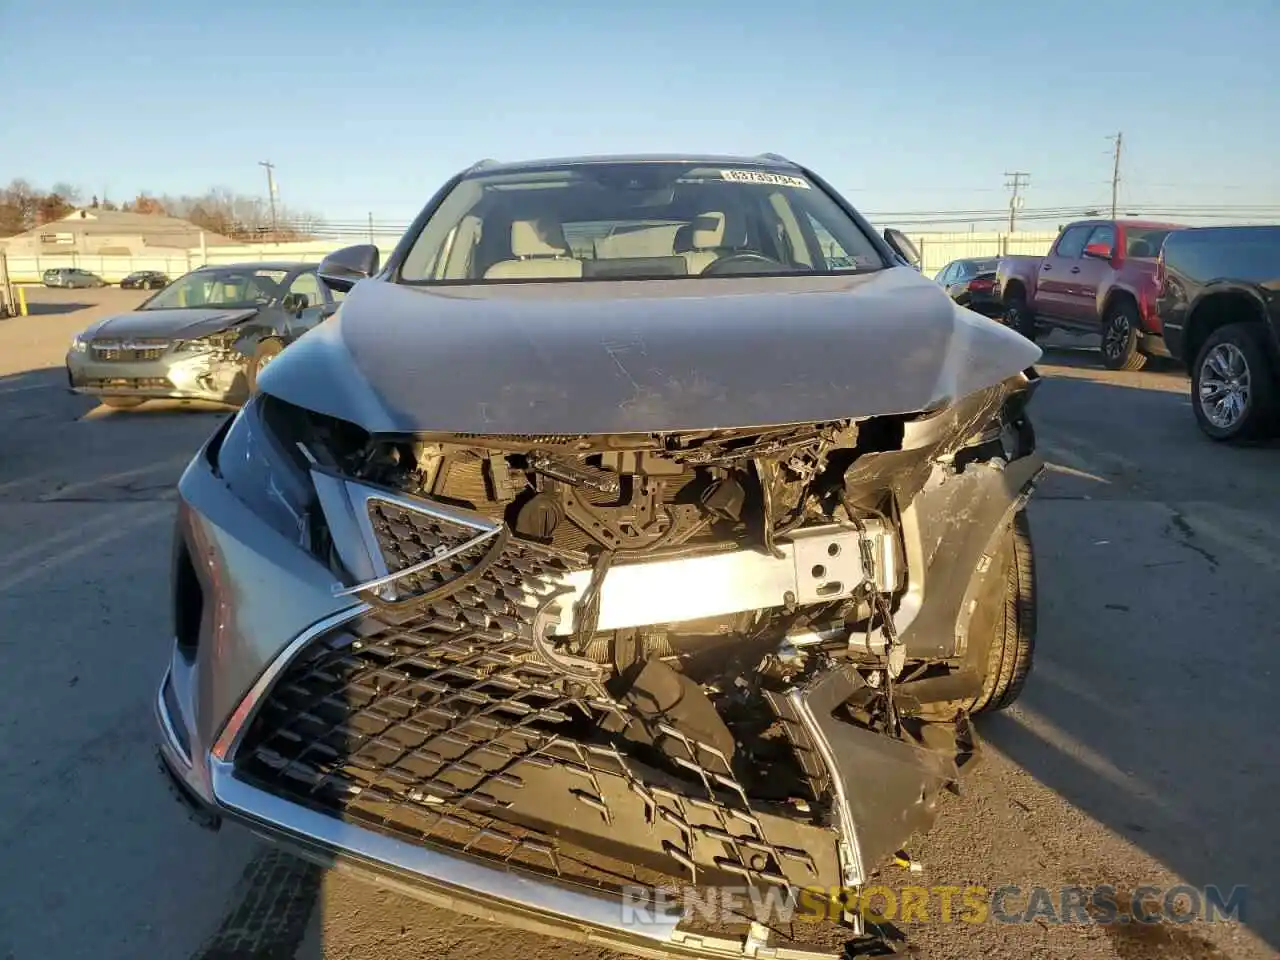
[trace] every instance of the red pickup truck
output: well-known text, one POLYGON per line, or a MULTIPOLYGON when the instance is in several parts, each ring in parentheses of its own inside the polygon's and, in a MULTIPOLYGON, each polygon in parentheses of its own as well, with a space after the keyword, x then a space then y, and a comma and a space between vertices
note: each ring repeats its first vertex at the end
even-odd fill
POLYGON ((1180 225, 1136 220, 1089 219, 1066 224, 1046 257, 1014 256, 1002 258, 997 268, 996 291, 1003 304, 1004 322, 1031 339, 1054 328, 1076 334, 1101 334, 1101 356, 1106 367, 1118 370, 1141 370, 1149 356, 1168 356, 1155 306, 1157 292, 1156 261, 1166 236, 1180 225))

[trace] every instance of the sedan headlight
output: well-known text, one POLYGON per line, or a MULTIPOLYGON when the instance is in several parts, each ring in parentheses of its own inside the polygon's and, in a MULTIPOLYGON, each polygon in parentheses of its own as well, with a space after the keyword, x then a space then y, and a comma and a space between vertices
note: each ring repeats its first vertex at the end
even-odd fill
POLYGON ((88 348, 88 341, 83 334, 77 334, 72 340, 70 348, 72 352, 81 353, 87 352, 88 348))
POLYGON ((317 515, 316 497, 306 462, 299 451, 287 443, 273 427, 273 400, 267 395, 259 394, 250 399, 235 416, 217 451, 215 469, 233 494, 269 526, 304 549, 311 551, 314 544, 314 520, 317 515))
POLYGON ((234 328, 229 330, 219 331, 196 339, 175 341, 173 349, 177 352, 195 352, 233 349, 241 334, 238 329, 234 328))

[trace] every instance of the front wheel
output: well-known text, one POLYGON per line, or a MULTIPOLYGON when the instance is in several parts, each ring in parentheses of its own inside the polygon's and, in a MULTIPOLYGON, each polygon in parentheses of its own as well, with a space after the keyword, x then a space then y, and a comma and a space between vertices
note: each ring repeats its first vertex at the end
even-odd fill
POLYGON ((1021 694, 1032 668, 1037 624, 1036 575, 1029 522, 1024 508, 1016 513, 1007 527, 996 560, 1000 573, 989 578, 979 595, 970 625, 968 659, 982 676, 981 692, 970 698, 922 704, 922 715, 928 719, 951 719, 959 711, 976 714, 1001 710, 1013 704, 1021 694))
POLYGON ((277 356, 284 350, 284 344, 279 340, 273 338, 264 340, 258 345, 249 361, 246 377, 248 390, 251 395, 258 392, 257 382, 264 368, 277 356))
POLYGON ((1114 304, 1108 311, 1103 324, 1101 350, 1103 362, 1108 369, 1120 371, 1137 371, 1145 367, 1148 357, 1141 351, 1141 340, 1140 323, 1136 306, 1126 300, 1114 304))
POLYGON ((1276 386, 1272 367, 1269 363, 1261 324, 1237 323, 1218 328, 1207 338, 1198 355, 1192 370, 1192 405, 1200 429, 1212 439, 1225 442, 1252 440, 1274 429, 1277 416, 1276 386))

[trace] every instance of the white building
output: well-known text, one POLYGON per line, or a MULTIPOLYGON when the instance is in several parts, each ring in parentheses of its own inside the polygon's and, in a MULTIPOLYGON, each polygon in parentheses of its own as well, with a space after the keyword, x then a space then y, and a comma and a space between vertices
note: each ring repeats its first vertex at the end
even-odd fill
POLYGON ((0 247, 7 255, 15 257, 41 257, 73 254, 104 256, 157 257, 186 254, 191 249, 238 244, 234 240, 205 230, 189 222, 174 217, 81 207, 60 220, 50 222, 9 238, 0 239, 0 247))

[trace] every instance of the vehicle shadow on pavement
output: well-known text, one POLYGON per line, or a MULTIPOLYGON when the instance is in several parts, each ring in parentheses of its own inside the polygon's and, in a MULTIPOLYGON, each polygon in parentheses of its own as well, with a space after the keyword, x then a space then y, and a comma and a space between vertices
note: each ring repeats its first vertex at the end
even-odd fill
MULTIPOLYGON (((1078 343, 1066 340, 1042 344, 1043 357, 1037 366, 1053 366, 1096 372, 1103 377, 1135 376, 1108 370, 1103 363, 1097 346, 1089 344, 1087 338, 1080 338, 1078 343)), ((1150 357, 1142 370, 1136 375, 1144 378, 1149 375, 1163 375, 1183 384, 1187 382, 1186 370, 1181 364, 1169 358, 1159 357, 1150 357)))
MULTIPOLYGON (((1010 711, 981 719, 977 729, 988 743, 1069 803, 1199 888, 1214 884, 1226 897, 1237 886, 1246 888, 1241 922, 1273 947, 1280 947, 1275 871, 1280 852, 1274 814, 1280 774, 1271 738, 1280 721, 1273 679, 1280 676, 1280 647, 1274 641, 1280 616, 1280 507, 1273 493, 1280 443, 1242 449, 1213 443, 1199 433, 1185 394, 1064 377, 1049 377, 1032 405, 1049 470, 1030 506, 1038 573, 1039 625, 1036 663, 1022 697, 1010 711)), ((1101 864, 1079 883, 1139 884, 1158 881, 1138 874, 1118 877, 1101 864)))
POLYGON ((237 408, 233 406, 194 400, 173 400, 165 399, 149 400, 135 407, 113 407, 104 403, 99 403, 93 398, 84 398, 95 405, 79 418, 85 421, 112 418, 137 418, 141 420, 168 418, 179 418, 199 413, 229 415, 235 414, 237 408))
POLYGON ((89 302, 28 302, 28 316, 59 315, 70 314, 89 309, 95 305, 89 302))

